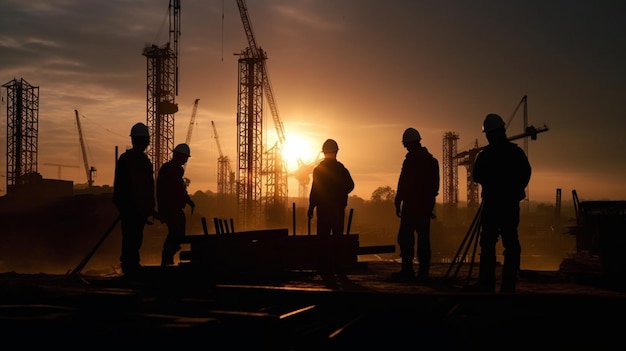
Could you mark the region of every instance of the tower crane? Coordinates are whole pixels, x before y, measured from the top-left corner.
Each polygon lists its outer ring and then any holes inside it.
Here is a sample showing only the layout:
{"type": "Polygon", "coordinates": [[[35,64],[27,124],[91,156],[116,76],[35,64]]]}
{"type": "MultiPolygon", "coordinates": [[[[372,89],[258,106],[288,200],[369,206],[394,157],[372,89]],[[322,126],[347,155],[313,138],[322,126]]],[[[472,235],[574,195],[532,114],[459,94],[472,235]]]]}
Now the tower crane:
{"type": "Polygon", "coordinates": [[[191,140],[193,128],[194,128],[196,116],[199,100],[197,97],[194,102],[193,108],[190,120],[190,122],[186,138],[186,144],[189,145],[191,140]]]}
{"type": "Polygon", "coordinates": [[[234,179],[234,173],[232,171],[229,158],[223,154],[220,143],[216,127],[214,121],[211,121],[212,126],[214,133],[219,155],[218,160],[217,182],[217,186],[218,194],[222,195],[227,194],[232,194],[234,186],[233,187],[234,179]]]}
{"type": "Polygon", "coordinates": [[[90,167],[88,163],[87,151],[82,129],[80,122],[79,113],[75,108],[75,113],[78,132],[83,161],[87,180],[89,188],[93,185],[96,172],[96,168],[92,166],[90,167]]]}
{"type": "Polygon", "coordinates": [[[278,110],[269,76],[268,70],[266,62],[267,57],[265,52],[259,47],[257,45],[248,13],[247,6],[244,0],[237,0],[237,2],[244,29],[248,42],[250,52],[253,57],[260,58],[262,63],[261,67],[263,71],[264,77],[263,82],[264,92],[266,95],[273,119],[277,134],[278,140],[282,147],[286,142],[284,127],[279,115],[278,110]]]}
{"type": "Polygon", "coordinates": [[[238,113],[237,117],[239,141],[238,146],[238,184],[237,188],[239,216],[240,224],[245,227],[257,224],[261,216],[262,205],[264,204],[266,219],[270,221],[279,220],[286,208],[288,181],[288,174],[281,150],[285,142],[285,135],[284,128],[279,116],[266,64],[267,55],[257,44],[253,31],[246,4],[244,0],[236,0],[248,43],[248,47],[242,51],[239,61],[239,86],[238,113]],[[267,99],[272,115],[277,133],[278,141],[272,148],[263,151],[262,144],[263,139],[261,128],[263,124],[262,109],[264,94],[267,99]],[[266,194],[262,197],[263,179],[265,183],[266,194]]]}

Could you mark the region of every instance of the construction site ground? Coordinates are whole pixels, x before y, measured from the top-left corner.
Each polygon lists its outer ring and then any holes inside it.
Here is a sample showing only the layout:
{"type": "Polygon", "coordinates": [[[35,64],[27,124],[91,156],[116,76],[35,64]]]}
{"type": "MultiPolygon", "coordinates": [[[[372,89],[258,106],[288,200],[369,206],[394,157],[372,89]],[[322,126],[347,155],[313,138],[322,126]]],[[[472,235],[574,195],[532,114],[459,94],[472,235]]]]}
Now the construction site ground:
{"type": "Polygon", "coordinates": [[[401,266],[395,261],[365,261],[347,269],[334,272],[300,271],[237,273],[204,275],[185,266],[145,267],[142,274],[132,279],[116,274],[69,274],[65,275],[0,273],[0,327],[5,345],[100,349],[124,346],[186,349],[192,347],[227,349],[310,350],[383,349],[397,347],[451,349],[526,349],[533,348],[582,349],[618,349],[623,347],[624,317],[626,313],[626,289],[583,264],[566,261],[558,271],[521,271],[517,290],[515,294],[467,292],[467,286],[477,274],[477,268],[464,263],[458,270],[448,264],[435,264],[431,269],[432,280],[426,284],[390,281],[389,276],[401,266]]]}

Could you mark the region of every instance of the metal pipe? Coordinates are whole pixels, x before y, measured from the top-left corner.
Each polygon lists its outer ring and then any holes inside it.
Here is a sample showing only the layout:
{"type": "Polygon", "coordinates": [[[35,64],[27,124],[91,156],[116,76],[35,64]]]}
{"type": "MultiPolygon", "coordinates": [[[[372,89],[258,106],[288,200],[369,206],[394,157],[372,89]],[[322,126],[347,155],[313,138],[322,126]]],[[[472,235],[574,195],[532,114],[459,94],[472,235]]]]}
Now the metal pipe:
{"type": "Polygon", "coordinates": [[[349,216],[347,228],[346,235],[349,235],[350,233],[351,226],[353,215],[354,210],[352,207],[349,212],[349,216]]]}

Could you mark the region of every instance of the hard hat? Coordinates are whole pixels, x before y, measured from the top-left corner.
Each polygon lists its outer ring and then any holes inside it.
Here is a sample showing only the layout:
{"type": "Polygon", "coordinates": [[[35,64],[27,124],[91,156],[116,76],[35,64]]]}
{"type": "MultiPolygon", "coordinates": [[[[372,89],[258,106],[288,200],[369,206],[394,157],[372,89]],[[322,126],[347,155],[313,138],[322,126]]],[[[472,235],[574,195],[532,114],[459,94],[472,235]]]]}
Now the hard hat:
{"type": "Polygon", "coordinates": [[[488,114],[485,118],[484,123],[483,121],[482,131],[486,133],[486,132],[490,132],[500,128],[506,127],[504,122],[500,116],[496,114],[488,114]]]}
{"type": "Polygon", "coordinates": [[[323,143],[322,150],[323,152],[328,153],[335,153],[339,150],[338,145],[336,141],[332,139],[328,139],[323,143]]]}
{"type": "Polygon", "coordinates": [[[145,124],[141,123],[137,123],[131,128],[130,135],[132,137],[149,137],[149,132],[148,128],[145,124]]]}
{"type": "Polygon", "coordinates": [[[404,132],[402,138],[402,143],[405,144],[411,143],[413,142],[417,142],[421,141],[421,137],[419,133],[416,129],[412,128],[407,128],[404,132]]]}
{"type": "Polygon", "coordinates": [[[180,144],[178,144],[174,149],[173,151],[176,152],[180,153],[189,157],[190,157],[190,149],[188,145],[184,143],[180,144]]]}

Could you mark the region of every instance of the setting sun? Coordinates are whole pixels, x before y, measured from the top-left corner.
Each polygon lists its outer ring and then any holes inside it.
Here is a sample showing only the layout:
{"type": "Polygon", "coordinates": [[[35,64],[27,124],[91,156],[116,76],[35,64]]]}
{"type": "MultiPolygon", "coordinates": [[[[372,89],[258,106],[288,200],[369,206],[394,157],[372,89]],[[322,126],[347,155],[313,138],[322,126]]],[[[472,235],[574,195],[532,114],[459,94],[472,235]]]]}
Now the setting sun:
{"type": "Polygon", "coordinates": [[[296,172],[300,167],[299,160],[305,164],[310,164],[316,161],[320,154],[319,146],[314,145],[309,139],[296,135],[287,133],[285,144],[282,150],[283,157],[287,164],[287,168],[290,173],[296,172]]]}

